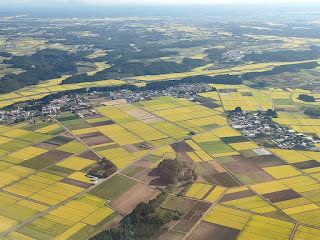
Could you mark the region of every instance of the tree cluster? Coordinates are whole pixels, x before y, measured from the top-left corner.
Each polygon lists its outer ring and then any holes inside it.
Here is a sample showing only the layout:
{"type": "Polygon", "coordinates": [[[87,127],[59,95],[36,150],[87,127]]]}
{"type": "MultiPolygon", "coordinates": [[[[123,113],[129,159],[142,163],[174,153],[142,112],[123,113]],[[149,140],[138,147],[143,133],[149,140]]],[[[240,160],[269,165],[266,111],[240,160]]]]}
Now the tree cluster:
{"type": "Polygon", "coordinates": [[[260,72],[251,72],[243,74],[242,77],[243,80],[248,80],[253,79],[257,77],[265,76],[270,75],[274,75],[286,72],[295,72],[299,71],[303,69],[311,69],[315,68],[319,66],[318,62],[314,61],[315,62],[310,62],[294,64],[285,65],[277,66],[275,67],[271,70],[260,72]]]}
{"type": "Polygon", "coordinates": [[[245,61],[264,62],[288,62],[301,61],[318,59],[320,56],[320,52],[318,47],[313,47],[312,50],[304,51],[284,50],[285,51],[264,52],[260,54],[255,53],[244,55],[246,56],[242,59],[245,61]]]}
{"type": "Polygon", "coordinates": [[[45,49],[38,51],[34,54],[30,56],[14,56],[10,59],[3,60],[3,63],[8,64],[15,68],[20,68],[26,71],[19,74],[13,74],[11,73],[4,76],[0,79],[0,93],[6,93],[28,86],[37,84],[41,81],[57,78],[61,77],[61,74],[69,74],[77,72],[76,62],[81,60],[85,58],[85,56],[91,52],[83,52],[75,54],[70,54],[66,51],[54,49],[45,49]]]}
{"type": "Polygon", "coordinates": [[[100,178],[106,178],[113,174],[117,171],[117,168],[115,164],[109,160],[105,159],[107,158],[102,158],[102,160],[98,162],[91,167],[88,172],[88,175],[91,175],[100,178]]]}
{"type": "Polygon", "coordinates": [[[298,99],[303,101],[306,102],[315,102],[316,101],[314,97],[306,94],[300,94],[298,98],[298,99]]]}
{"type": "Polygon", "coordinates": [[[12,54],[7,52],[0,52],[0,57],[9,58],[13,57],[12,56],[12,54]]]}
{"type": "Polygon", "coordinates": [[[276,111],[271,109],[269,109],[266,111],[266,115],[273,118],[277,118],[278,116],[276,111]]]}
{"type": "Polygon", "coordinates": [[[160,162],[156,170],[158,173],[161,180],[167,184],[174,184],[178,182],[181,178],[183,175],[182,169],[182,165],[179,161],[175,160],[167,159],[165,159],[161,162],[160,162]]]}
{"type": "Polygon", "coordinates": [[[189,71],[194,68],[204,65],[206,62],[203,60],[184,58],[181,64],[173,62],[157,61],[146,65],[142,63],[135,62],[131,62],[123,58],[114,61],[112,67],[99,72],[89,77],[86,73],[72,76],[64,80],[63,80],[61,84],[65,84],[86,82],[90,82],[104,80],[114,78],[118,78],[138,76],[147,75],[154,75],[174,73],[189,71]]]}
{"type": "Polygon", "coordinates": [[[147,203],[139,203],[133,211],[132,213],[125,217],[119,229],[106,230],[98,234],[89,240],[114,240],[118,239],[135,240],[149,239],[153,236],[166,224],[172,220],[178,220],[182,214],[176,211],[168,211],[160,208],[161,203],[167,198],[167,192],[163,192],[155,198],[147,203]]]}

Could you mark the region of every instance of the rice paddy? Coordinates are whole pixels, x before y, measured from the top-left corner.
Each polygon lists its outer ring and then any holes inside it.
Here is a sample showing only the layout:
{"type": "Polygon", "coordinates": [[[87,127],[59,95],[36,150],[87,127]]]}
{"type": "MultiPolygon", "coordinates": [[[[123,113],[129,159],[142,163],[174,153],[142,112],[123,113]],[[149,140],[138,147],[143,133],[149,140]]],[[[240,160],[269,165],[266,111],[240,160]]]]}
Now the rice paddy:
{"type": "MultiPolygon", "coordinates": [[[[213,108],[181,98],[159,97],[136,103],[129,103],[119,100],[105,102],[94,109],[101,114],[94,118],[82,118],[72,113],[63,113],[57,119],[58,123],[37,123],[33,125],[27,124],[0,127],[0,219],[3,223],[0,228],[0,233],[6,233],[3,239],[82,239],[91,237],[83,233],[101,231],[102,226],[115,217],[133,210],[137,201],[146,201],[155,195],[157,186],[162,186],[157,177],[150,174],[163,159],[182,159],[192,165],[199,178],[179,196],[169,197],[161,207],[176,210],[187,201],[195,201],[199,204],[206,204],[208,210],[203,212],[202,223],[230,229],[236,233],[239,239],[288,239],[291,234],[296,240],[312,239],[314,227],[319,227],[320,201],[320,154],[316,152],[273,148],[265,148],[244,136],[229,125],[223,110],[233,109],[243,101],[243,109],[254,112],[271,108],[274,100],[276,108],[288,105],[291,92],[276,90],[261,92],[242,86],[233,86],[213,85],[219,92],[206,92],[199,95],[220,104],[213,108]],[[119,171],[114,175],[95,187],[85,173],[101,157],[105,157],[116,165],[119,171]],[[299,225],[293,234],[293,221],[299,225]],[[40,217],[36,215],[50,209],[47,213],[40,217]],[[66,134],[63,127],[69,129],[72,134],[66,134]],[[27,220],[34,217],[33,221],[23,224],[27,220]],[[19,224],[23,225],[12,231],[19,224]],[[120,203],[126,200],[130,202],[120,203]]],[[[275,122],[292,127],[296,131],[317,133],[317,119],[312,119],[301,113],[280,112],[275,122]]],[[[51,85],[45,88],[53,90],[51,85]]]]}

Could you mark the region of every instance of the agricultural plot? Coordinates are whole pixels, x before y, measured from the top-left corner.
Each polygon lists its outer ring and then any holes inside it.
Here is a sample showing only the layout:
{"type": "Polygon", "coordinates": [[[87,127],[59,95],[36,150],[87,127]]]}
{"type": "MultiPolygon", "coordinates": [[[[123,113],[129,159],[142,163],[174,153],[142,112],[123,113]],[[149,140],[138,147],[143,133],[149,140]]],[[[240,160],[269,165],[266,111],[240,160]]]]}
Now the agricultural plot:
{"type": "MultiPolygon", "coordinates": [[[[110,220],[111,220],[114,215],[114,211],[108,207],[104,206],[105,202],[104,200],[88,195],[84,195],[52,211],[20,228],[18,232],[37,239],[68,239],[79,232],[83,229],[89,230],[90,229],[100,229],[101,223],[105,223],[110,220]]],[[[83,233],[87,236],[91,231],[83,233]]]]}
{"type": "Polygon", "coordinates": [[[270,98],[265,94],[254,90],[248,89],[242,90],[244,89],[236,89],[232,88],[234,89],[223,89],[219,90],[219,95],[220,97],[225,110],[233,110],[237,107],[239,107],[239,102],[240,104],[242,109],[248,111],[256,111],[261,110],[265,111],[269,109],[272,109],[273,105],[273,104],[270,98]]]}
{"type": "Polygon", "coordinates": [[[108,200],[113,200],[117,198],[126,192],[131,188],[139,182],[137,182],[131,179],[121,175],[116,175],[111,178],[97,187],[90,191],[90,194],[94,195],[94,196],[108,200]]]}
{"type": "Polygon", "coordinates": [[[239,239],[280,239],[286,240],[289,239],[292,231],[294,227],[293,223],[283,221],[271,218],[261,216],[257,215],[253,215],[246,226],[241,233],[238,238],[239,239]]]}
{"type": "Polygon", "coordinates": [[[292,93],[289,91],[284,91],[281,89],[269,89],[271,90],[262,91],[265,93],[269,95],[274,103],[276,109],[295,110],[296,108],[295,104],[292,100],[291,97],[292,93]]]}
{"type": "Polygon", "coordinates": [[[242,230],[245,226],[250,218],[252,214],[245,212],[217,205],[216,204],[204,218],[203,221],[204,221],[228,227],[233,229],[242,230]]]}
{"type": "MultiPolygon", "coordinates": [[[[52,207],[55,209],[6,235],[4,239],[77,239],[88,238],[116,216],[129,214],[139,202],[146,202],[154,197],[158,192],[155,188],[164,186],[159,177],[154,175],[153,171],[163,159],[175,159],[188,161],[198,175],[198,179],[184,193],[183,197],[169,196],[161,207],[170,210],[182,210],[186,213],[165,236],[183,237],[196,226],[189,237],[208,239],[215,233],[218,240],[237,239],[289,239],[293,229],[292,220],[305,225],[298,227],[293,239],[309,239],[311,234],[317,236],[311,227],[319,227],[320,201],[320,154],[312,151],[299,151],[269,148],[263,149],[227,125],[227,118],[216,108],[206,106],[206,102],[198,104],[187,100],[168,97],[160,97],[152,100],[129,104],[119,100],[103,103],[107,106],[95,108],[104,116],[82,119],[72,113],[64,113],[57,120],[94,151],[89,149],[56,123],[24,124],[11,127],[0,127],[0,221],[4,223],[0,228],[0,234],[52,207]],[[118,167],[119,172],[104,182],[95,187],[86,175],[86,169],[102,157],[106,157],[118,167]],[[55,207],[89,188],[90,192],[56,208],[55,207]]],[[[226,87],[215,85],[220,91],[203,93],[202,97],[210,99],[219,103],[219,93],[225,107],[245,100],[245,108],[260,106],[270,108],[270,95],[277,105],[283,107],[284,102],[291,94],[277,90],[261,93],[242,86],[226,87]]],[[[279,123],[291,126],[316,126],[318,122],[302,114],[279,112],[279,123]]]]}

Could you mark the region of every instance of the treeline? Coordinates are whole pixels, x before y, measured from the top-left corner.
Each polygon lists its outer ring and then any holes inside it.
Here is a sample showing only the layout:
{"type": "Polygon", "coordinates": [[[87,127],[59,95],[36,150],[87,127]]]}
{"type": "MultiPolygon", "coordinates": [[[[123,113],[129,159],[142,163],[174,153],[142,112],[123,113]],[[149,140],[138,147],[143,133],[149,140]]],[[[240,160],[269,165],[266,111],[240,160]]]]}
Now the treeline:
{"type": "Polygon", "coordinates": [[[4,76],[0,79],[0,93],[6,93],[28,86],[37,84],[41,81],[57,78],[61,77],[61,74],[73,74],[77,72],[76,62],[87,59],[84,57],[92,52],[89,51],[77,53],[77,54],[72,53],[72,54],[66,51],[54,49],[45,49],[37,51],[34,55],[28,56],[14,56],[10,59],[3,60],[3,63],[7,64],[11,64],[13,68],[20,68],[26,71],[19,74],[8,74],[4,76]]]}
{"type": "MultiPolygon", "coordinates": [[[[99,72],[92,76],[88,76],[87,74],[81,74],[75,75],[63,80],[61,84],[68,84],[75,83],[99,81],[114,78],[122,77],[126,76],[147,75],[154,75],[149,72],[145,69],[156,67],[153,72],[161,71],[156,74],[161,74],[168,73],[172,71],[176,71],[180,72],[187,67],[190,71],[194,67],[203,65],[203,60],[197,60],[189,59],[185,58],[182,64],[179,64],[171,62],[156,62],[146,66],[140,63],[132,63],[126,62],[131,67],[125,68],[126,64],[120,69],[120,65],[114,66],[111,68],[99,72]],[[132,67],[136,65],[136,68],[132,67]],[[168,68],[169,66],[174,68],[168,68]],[[147,72],[142,72],[145,70],[147,72]],[[180,65],[184,65],[183,67],[180,65]]],[[[179,81],[181,83],[198,83],[203,82],[203,83],[226,84],[242,84],[241,78],[244,80],[254,79],[254,78],[267,75],[274,75],[286,72],[296,72],[303,69],[310,69],[315,68],[320,65],[316,62],[305,62],[307,63],[302,63],[278,66],[275,67],[271,70],[266,71],[262,72],[254,72],[246,73],[240,76],[230,75],[220,75],[213,77],[203,75],[186,77],[179,81]]],[[[161,82],[155,82],[149,85],[149,87],[153,86],[161,88],[161,87],[157,85],[163,85],[162,89],[169,87],[167,86],[172,86],[176,83],[170,83],[173,81],[163,81],[161,82]]]]}
{"type": "Polygon", "coordinates": [[[138,76],[147,75],[154,75],[174,73],[189,71],[194,68],[202,66],[207,63],[203,60],[184,58],[181,64],[173,62],[169,62],[161,61],[153,62],[147,65],[142,64],[144,63],[130,62],[122,58],[114,61],[112,67],[99,72],[89,77],[86,73],[72,76],[64,80],[63,80],[61,84],[65,84],[86,82],[90,82],[104,80],[112,78],[117,78],[138,76]]]}
{"type": "Polygon", "coordinates": [[[29,70],[29,71],[18,74],[13,74],[11,73],[4,76],[0,79],[0,92],[1,94],[11,92],[18,89],[28,86],[33,85],[37,85],[40,81],[52,79],[61,77],[61,73],[55,72],[50,69],[43,68],[39,67],[35,67],[34,69],[29,70]]]}
{"type": "Polygon", "coordinates": [[[320,34],[319,29],[317,26],[310,27],[312,26],[308,25],[308,28],[294,28],[290,26],[282,27],[281,26],[281,31],[279,31],[279,26],[271,27],[273,26],[266,25],[262,25],[263,27],[267,27],[271,29],[271,30],[260,29],[256,28],[239,26],[238,24],[231,24],[233,25],[226,26],[225,31],[233,33],[235,35],[243,35],[247,34],[254,35],[261,35],[274,36],[283,37],[290,38],[288,37],[305,38],[320,38],[320,34]]]}
{"type": "Polygon", "coordinates": [[[92,51],[85,51],[77,53],[70,53],[67,51],[56,49],[45,49],[37,51],[34,55],[29,56],[14,56],[10,59],[2,61],[6,64],[11,64],[15,68],[19,68],[23,69],[27,71],[35,68],[40,67],[44,69],[49,69],[58,72],[62,74],[71,73],[76,73],[77,71],[76,65],[75,63],[79,61],[89,61],[91,60],[84,57],[94,52],[92,51]]]}
{"type": "Polygon", "coordinates": [[[12,56],[12,54],[7,52],[0,52],[0,57],[11,58],[12,56]]]}
{"type": "Polygon", "coordinates": [[[278,66],[275,67],[271,70],[266,71],[262,72],[252,72],[243,74],[242,77],[243,80],[248,80],[253,79],[257,77],[269,75],[274,75],[286,72],[295,72],[299,71],[303,69],[311,69],[315,68],[319,66],[318,62],[314,61],[315,62],[310,62],[294,64],[278,66]]]}
{"type": "Polygon", "coordinates": [[[297,61],[314,60],[319,58],[320,56],[320,52],[318,47],[311,47],[311,50],[305,51],[299,51],[289,50],[270,52],[264,52],[260,54],[256,54],[256,53],[245,55],[243,59],[244,61],[265,62],[292,62],[297,61]]]}
{"type": "Polygon", "coordinates": [[[222,49],[218,48],[214,48],[212,49],[208,49],[204,52],[207,53],[209,58],[213,61],[219,61],[221,58],[223,53],[227,51],[223,48],[222,49]]]}
{"type": "Polygon", "coordinates": [[[171,211],[165,210],[160,208],[160,205],[164,202],[168,195],[164,190],[163,192],[154,199],[146,203],[139,203],[132,213],[125,217],[122,221],[122,225],[117,229],[105,230],[90,239],[91,240],[107,240],[124,239],[128,240],[133,239],[137,240],[148,239],[152,238],[164,225],[168,223],[172,220],[179,220],[181,216],[181,213],[177,211],[171,211]]]}

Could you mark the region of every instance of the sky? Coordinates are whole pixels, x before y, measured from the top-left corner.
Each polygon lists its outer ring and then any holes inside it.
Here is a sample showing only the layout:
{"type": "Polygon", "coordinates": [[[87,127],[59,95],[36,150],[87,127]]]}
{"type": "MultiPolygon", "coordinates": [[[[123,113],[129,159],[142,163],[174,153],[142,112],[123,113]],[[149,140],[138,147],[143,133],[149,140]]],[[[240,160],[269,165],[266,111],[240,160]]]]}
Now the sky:
{"type": "Polygon", "coordinates": [[[177,5],[181,4],[185,5],[187,4],[191,5],[208,4],[226,4],[233,5],[242,4],[268,4],[273,3],[271,4],[282,3],[319,3],[319,0],[40,0],[11,0],[11,1],[0,0],[0,7],[3,1],[3,4],[11,4],[9,5],[18,4],[35,4],[40,2],[43,4],[47,2],[50,3],[65,3],[80,2],[93,5],[127,4],[137,5],[138,4],[150,5],[151,4],[164,4],[177,5]]]}

